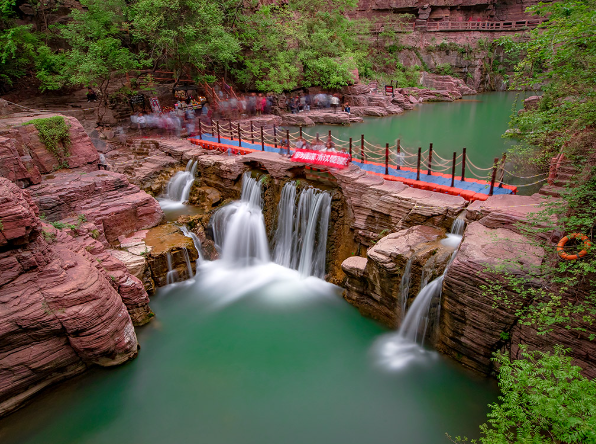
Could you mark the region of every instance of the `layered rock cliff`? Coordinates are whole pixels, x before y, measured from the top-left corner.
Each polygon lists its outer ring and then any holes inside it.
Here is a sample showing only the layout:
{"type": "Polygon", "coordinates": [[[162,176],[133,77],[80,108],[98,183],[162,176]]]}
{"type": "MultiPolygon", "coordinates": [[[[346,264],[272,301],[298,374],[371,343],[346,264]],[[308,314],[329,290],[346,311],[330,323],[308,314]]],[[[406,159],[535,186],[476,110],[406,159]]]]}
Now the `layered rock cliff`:
{"type": "Polygon", "coordinates": [[[116,285],[129,300],[134,300],[135,308],[143,306],[147,309],[146,303],[139,305],[135,293],[134,283],[127,282],[131,276],[116,265],[117,270],[112,269],[100,270],[91,252],[95,247],[93,239],[66,240],[63,233],[57,234],[48,226],[43,227],[36,208],[28,194],[6,179],[0,178],[0,416],[9,413],[44,387],[83,371],[90,365],[110,366],[119,364],[137,355],[137,342],[133,323],[116,285]],[[86,242],[91,249],[83,247],[86,242]]]}

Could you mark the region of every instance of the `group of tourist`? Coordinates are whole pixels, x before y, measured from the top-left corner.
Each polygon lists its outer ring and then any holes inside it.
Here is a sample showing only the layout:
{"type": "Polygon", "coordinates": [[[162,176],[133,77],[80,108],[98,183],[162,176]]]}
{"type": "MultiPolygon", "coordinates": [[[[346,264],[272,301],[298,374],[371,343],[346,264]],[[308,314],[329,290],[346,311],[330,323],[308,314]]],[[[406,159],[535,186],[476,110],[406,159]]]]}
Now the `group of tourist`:
{"type": "MultiPolygon", "coordinates": [[[[131,115],[131,126],[135,129],[142,135],[145,131],[156,130],[162,135],[173,136],[180,137],[183,129],[185,129],[188,136],[196,135],[196,128],[201,115],[192,108],[188,108],[184,110],[180,107],[173,110],[156,113],[158,112],[144,114],[140,112],[131,115]]],[[[208,114],[208,107],[204,106],[202,110],[205,116],[208,114]]]]}
{"type": "Polygon", "coordinates": [[[345,112],[350,113],[350,106],[347,102],[340,107],[341,100],[338,94],[330,94],[320,93],[313,96],[306,94],[297,95],[286,100],[287,110],[293,114],[305,111],[310,111],[312,106],[313,109],[318,109],[333,108],[334,112],[338,112],[340,109],[345,112]]]}
{"type": "Polygon", "coordinates": [[[216,118],[223,119],[239,119],[243,114],[249,117],[258,116],[264,114],[270,114],[273,106],[273,100],[270,95],[266,95],[253,93],[248,95],[242,95],[238,96],[234,95],[230,96],[224,98],[222,91],[215,106],[214,113],[216,118]]]}

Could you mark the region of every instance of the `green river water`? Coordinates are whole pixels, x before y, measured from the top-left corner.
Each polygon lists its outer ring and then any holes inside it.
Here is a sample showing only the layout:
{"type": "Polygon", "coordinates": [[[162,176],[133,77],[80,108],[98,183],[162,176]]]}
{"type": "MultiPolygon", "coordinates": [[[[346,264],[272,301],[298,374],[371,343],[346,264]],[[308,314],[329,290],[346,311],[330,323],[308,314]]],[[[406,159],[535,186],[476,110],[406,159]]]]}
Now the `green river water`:
{"type": "Polygon", "coordinates": [[[501,157],[512,144],[511,140],[501,137],[508,128],[508,124],[515,105],[516,110],[522,107],[524,98],[537,93],[493,92],[464,97],[462,101],[426,103],[414,107],[414,109],[393,117],[377,118],[369,117],[364,119],[364,123],[342,127],[320,125],[303,129],[308,135],[315,135],[317,131],[325,141],[327,132],[331,130],[333,136],[346,141],[352,136],[354,154],[359,157],[360,138],[363,133],[366,141],[382,147],[388,142],[391,150],[395,152],[397,139],[401,139],[401,144],[409,153],[416,153],[419,146],[423,151],[429,149],[429,144],[433,142],[433,150],[445,159],[452,159],[453,152],[461,153],[466,146],[469,159],[480,168],[487,168],[491,166],[495,157],[501,157]]]}
{"type": "Polygon", "coordinates": [[[4,444],[202,443],[217,444],[393,443],[426,444],[447,442],[444,433],[476,435],[478,425],[484,421],[488,403],[495,401],[497,393],[493,382],[468,374],[431,351],[425,359],[400,370],[390,370],[381,364],[372,344],[392,333],[360,315],[340,297],[336,287],[314,278],[299,279],[296,273],[270,263],[263,269],[249,269],[244,272],[207,270],[198,278],[203,284],[184,284],[159,290],[150,303],[157,316],[150,324],[137,330],[142,349],[137,359],[118,368],[96,369],[47,391],[23,409],[0,421],[0,441],[4,444]]]}

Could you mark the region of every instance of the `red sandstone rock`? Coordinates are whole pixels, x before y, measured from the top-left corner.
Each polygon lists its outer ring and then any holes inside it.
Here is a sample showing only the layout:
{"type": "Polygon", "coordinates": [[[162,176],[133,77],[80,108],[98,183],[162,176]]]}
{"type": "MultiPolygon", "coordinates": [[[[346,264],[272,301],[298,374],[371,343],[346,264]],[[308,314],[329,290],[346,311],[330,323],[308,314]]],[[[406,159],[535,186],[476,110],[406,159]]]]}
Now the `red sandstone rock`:
{"type": "Polygon", "coordinates": [[[412,261],[407,306],[411,304],[423,285],[422,280],[428,282],[441,274],[451,256],[453,249],[436,242],[445,236],[444,230],[423,226],[416,226],[384,237],[368,250],[367,255],[368,259],[355,257],[346,259],[342,264],[342,268],[347,275],[345,299],[360,310],[363,314],[380,321],[391,328],[396,328],[403,317],[401,302],[401,290],[400,286],[408,260],[412,261]]]}
{"type": "Polygon", "coordinates": [[[24,187],[33,184],[38,184],[41,180],[41,175],[38,169],[34,164],[30,156],[19,153],[15,140],[4,137],[0,137],[0,176],[19,184],[24,187]]]}
{"type": "MultiPolygon", "coordinates": [[[[545,209],[545,204],[553,200],[539,194],[535,194],[531,196],[503,195],[497,195],[489,197],[486,201],[476,201],[469,205],[466,211],[466,219],[468,222],[479,221],[485,226],[489,228],[505,228],[524,235],[520,226],[530,224],[533,219],[537,227],[548,228],[557,226],[554,216],[548,225],[544,220],[537,218],[537,214],[545,209]]],[[[557,230],[548,230],[544,232],[537,232],[536,235],[544,239],[557,240],[563,235],[557,230]]]]}
{"type": "MultiPolygon", "coordinates": [[[[38,168],[41,173],[49,173],[59,168],[59,163],[57,159],[45,146],[39,139],[37,130],[33,124],[27,124],[30,120],[55,116],[57,114],[42,114],[32,116],[7,118],[0,122],[0,135],[15,140],[17,150],[21,156],[30,156],[34,165],[38,168]]],[[[96,169],[99,158],[98,154],[90,139],[81,125],[74,117],[63,116],[66,122],[70,127],[70,136],[71,144],[69,148],[70,155],[67,160],[68,168],[76,168],[85,167],[91,170],[96,169]]]]}
{"type": "Polygon", "coordinates": [[[152,227],[160,223],[163,218],[163,212],[155,199],[128,182],[124,175],[102,170],[89,173],[82,173],[73,172],[56,174],[54,178],[45,180],[39,185],[31,186],[30,191],[41,212],[45,214],[48,220],[55,221],[84,214],[88,220],[100,226],[108,242],[115,242],[119,236],[129,234],[135,231],[152,227]]]}
{"type": "Polygon", "coordinates": [[[509,332],[517,321],[517,317],[512,309],[499,305],[495,306],[495,301],[491,295],[487,295],[483,287],[498,283],[513,301],[520,300],[501,277],[501,273],[487,273],[487,268],[504,265],[509,272],[521,277],[526,276],[528,286],[540,285],[539,281],[533,283],[524,270],[530,267],[540,266],[545,253],[541,248],[534,246],[530,240],[519,234],[503,228],[491,229],[484,226],[479,222],[474,222],[467,227],[462,244],[454,261],[449,268],[444,281],[440,325],[441,335],[437,348],[444,353],[458,360],[464,365],[482,373],[489,373],[493,370],[492,354],[504,345],[501,336],[501,332],[509,332]]]}
{"type": "Polygon", "coordinates": [[[338,183],[352,210],[354,218],[353,227],[356,239],[369,247],[381,232],[392,232],[417,225],[427,225],[448,228],[460,212],[465,208],[466,202],[463,198],[409,187],[399,182],[386,181],[379,177],[367,174],[354,165],[342,170],[333,171],[334,176],[338,179],[338,183]]]}
{"type": "Polygon", "coordinates": [[[37,208],[33,204],[29,193],[23,192],[14,184],[7,179],[0,177],[0,248],[7,246],[11,247],[24,244],[28,242],[37,235],[41,226],[37,217],[37,208]]]}
{"type": "MultiPolygon", "coordinates": [[[[117,365],[137,355],[137,341],[132,322],[121,297],[115,289],[116,283],[105,273],[119,273],[124,266],[115,262],[106,262],[106,271],[91,254],[92,249],[102,249],[102,245],[86,237],[72,238],[64,232],[59,233],[51,226],[44,227],[45,234],[41,234],[39,220],[34,217],[36,209],[28,198],[28,193],[20,190],[6,179],[0,179],[0,214],[16,214],[27,229],[17,233],[12,227],[9,231],[8,242],[0,251],[0,366],[0,416],[7,414],[47,385],[81,372],[89,365],[96,364],[104,366],[117,365]],[[21,245],[15,248],[14,239],[21,245]]],[[[138,302],[139,292],[134,292],[135,285],[123,277],[116,280],[128,300],[138,302]]]]}
{"type": "Polygon", "coordinates": [[[477,91],[467,86],[463,80],[450,76],[439,75],[426,72],[422,72],[420,80],[420,84],[426,88],[434,89],[440,91],[446,91],[454,98],[461,98],[462,95],[472,95],[477,94],[477,91]]]}

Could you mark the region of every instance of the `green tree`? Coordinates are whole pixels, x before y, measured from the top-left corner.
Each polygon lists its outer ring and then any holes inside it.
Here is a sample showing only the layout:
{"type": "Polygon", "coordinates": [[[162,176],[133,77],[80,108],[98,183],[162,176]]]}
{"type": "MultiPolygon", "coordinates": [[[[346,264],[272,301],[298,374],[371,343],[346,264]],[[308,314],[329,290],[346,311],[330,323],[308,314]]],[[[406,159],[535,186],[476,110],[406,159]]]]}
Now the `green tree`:
{"type": "Polygon", "coordinates": [[[42,89],[58,89],[65,86],[94,86],[99,90],[100,102],[98,109],[98,121],[101,121],[108,104],[108,88],[113,80],[132,70],[141,67],[143,63],[143,53],[135,54],[124,42],[127,37],[126,13],[127,7],[124,0],[80,0],[83,10],[74,9],[71,13],[69,23],[60,28],[60,36],[70,45],[67,50],[54,53],[46,51],[44,55],[47,68],[38,70],[38,76],[42,81],[42,89]]]}
{"type": "Polygon", "coordinates": [[[516,67],[516,71],[511,80],[511,89],[542,88],[543,97],[537,110],[525,112],[513,118],[512,125],[517,131],[510,133],[514,137],[520,137],[529,144],[530,149],[525,148],[520,152],[529,161],[544,166],[546,162],[572,139],[579,132],[596,125],[596,0],[565,0],[560,2],[542,3],[528,10],[549,19],[530,33],[530,38],[525,40],[504,39],[500,42],[508,53],[517,52],[526,55],[516,67]],[[530,147],[539,146],[539,151],[530,147]]]}
{"type": "MultiPolygon", "coordinates": [[[[499,403],[491,404],[487,422],[480,427],[482,436],[479,441],[471,440],[472,443],[492,444],[529,443],[534,444],[561,443],[596,444],[596,381],[589,380],[581,375],[581,368],[572,364],[572,360],[561,347],[556,347],[553,353],[522,351],[522,359],[512,361],[505,355],[498,355],[495,359],[500,366],[498,379],[501,392],[499,403]]],[[[465,438],[451,438],[456,443],[469,441],[465,438]]]]}
{"type": "Polygon", "coordinates": [[[154,67],[163,66],[173,70],[176,80],[180,78],[185,68],[188,74],[203,76],[217,70],[224,71],[237,59],[241,47],[236,38],[225,26],[226,14],[232,6],[241,6],[241,2],[217,2],[206,0],[139,0],[131,5],[131,34],[146,48],[154,67]]]}
{"type": "Polygon", "coordinates": [[[240,65],[236,67],[234,73],[245,86],[262,90],[279,92],[293,89],[299,86],[319,86],[334,88],[347,84],[351,79],[351,71],[357,67],[358,63],[364,56],[353,22],[345,17],[345,12],[355,7],[355,0],[344,0],[333,2],[321,0],[312,0],[302,1],[292,0],[280,5],[253,5],[251,13],[244,14],[238,22],[238,37],[244,49],[240,65]]]}

